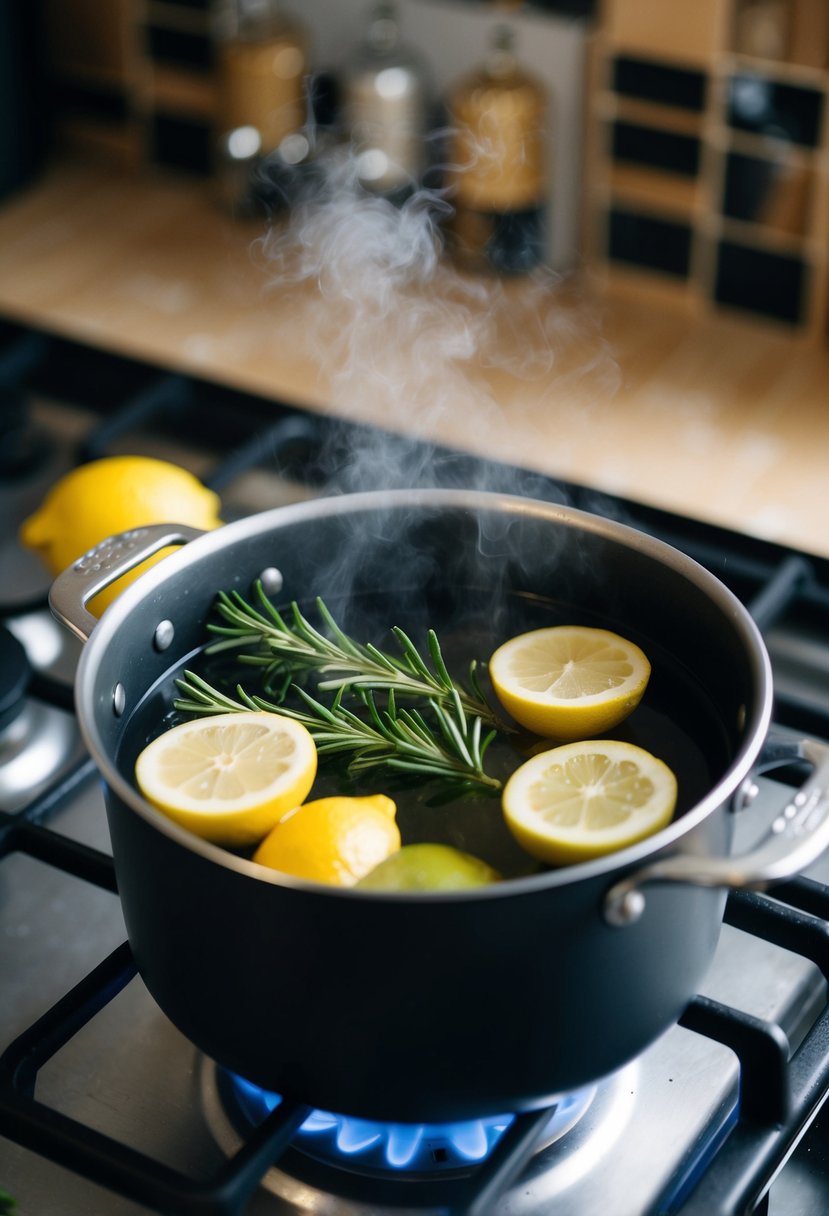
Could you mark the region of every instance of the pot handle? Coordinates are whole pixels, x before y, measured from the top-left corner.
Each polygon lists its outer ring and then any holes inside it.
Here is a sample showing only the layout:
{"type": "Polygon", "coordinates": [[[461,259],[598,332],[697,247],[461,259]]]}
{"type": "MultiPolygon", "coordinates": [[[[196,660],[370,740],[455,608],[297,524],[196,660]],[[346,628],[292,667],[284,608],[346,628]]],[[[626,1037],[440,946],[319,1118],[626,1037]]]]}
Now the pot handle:
{"type": "MultiPolygon", "coordinates": [[[[758,762],[758,771],[797,761],[805,761],[813,766],[813,772],[772,823],[768,832],[756,846],[746,853],[732,857],[712,857],[674,854],[643,867],[615,884],[606,894],[603,908],[605,920],[613,926],[625,926],[638,920],[644,911],[646,901],[641,887],[649,883],[683,883],[706,887],[762,890],[799,874],[816,860],[829,845],[829,744],[810,738],[790,740],[772,732],[758,762]]],[[[753,782],[743,788],[743,797],[751,800],[753,782]]]]}
{"type": "Polygon", "coordinates": [[[203,535],[203,531],[189,526],[176,524],[155,524],[126,531],[102,541],[78,559],[55,579],[49,593],[50,608],[55,617],[83,642],[89,639],[98,619],[86,609],[86,604],[103,589],[165,547],[185,544],[203,535]]]}

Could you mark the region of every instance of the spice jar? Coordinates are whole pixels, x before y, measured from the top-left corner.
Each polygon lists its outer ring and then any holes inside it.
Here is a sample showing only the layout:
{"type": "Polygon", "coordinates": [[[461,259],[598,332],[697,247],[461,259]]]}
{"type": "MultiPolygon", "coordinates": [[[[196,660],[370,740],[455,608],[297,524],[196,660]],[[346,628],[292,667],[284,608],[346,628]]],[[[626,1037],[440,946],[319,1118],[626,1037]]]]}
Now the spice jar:
{"type": "Polygon", "coordinates": [[[272,201],[285,194],[283,178],[307,157],[311,146],[306,132],[308,41],[304,28],[294,19],[283,13],[275,0],[235,0],[219,17],[217,44],[217,69],[218,141],[217,172],[221,196],[231,211],[247,210],[265,195],[272,195],[272,201]]]}
{"type": "Polygon", "coordinates": [[[544,255],[544,219],[548,191],[544,133],[548,114],[548,96],[544,86],[522,68],[515,54],[512,28],[502,25],[495,29],[487,57],[481,66],[455,88],[448,98],[449,120],[447,186],[454,212],[447,223],[447,241],[458,261],[474,269],[488,268],[507,273],[524,273],[540,263],[544,255]]]}
{"type": "Polygon", "coordinates": [[[342,119],[345,133],[355,147],[357,179],[366,190],[398,200],[407,197],[419,184],[426,162],[426,133],[429,91],[425,64],[417,53],[402,43],[396,8],[392,3],[377,3],[370,12],[364,40],[346,65],[343,76],[342,119]]]}

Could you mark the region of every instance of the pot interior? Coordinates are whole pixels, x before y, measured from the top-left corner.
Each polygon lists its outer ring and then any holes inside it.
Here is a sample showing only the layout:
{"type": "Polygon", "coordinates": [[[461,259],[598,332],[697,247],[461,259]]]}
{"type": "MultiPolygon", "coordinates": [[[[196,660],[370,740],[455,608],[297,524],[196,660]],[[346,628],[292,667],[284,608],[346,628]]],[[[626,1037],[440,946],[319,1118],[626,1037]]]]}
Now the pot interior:
{"type": "MultiPolygon", "coordinates": [[[[610,629],[639,644],[652,663],[652,675],[644,699],[630,717],[607,735],[637,744],[663,759],[678,777],[677,817],[694,807],[725,775],[744,739],[747,706],[753,697],[751,663],[727,613],[682,573],[615,538],[544,522],[493,517],[488,523],[466,512],[426,512],[410,517],[401,533],[371,514],[362,519],[330,517],[321,526],[290,529],[290,560],[279,563],[286,575],[284,591],[273,600],[285,612],[293,599],[315,626],[320,624],[314,601],[320,594],[340,625],[355,639],[398,653],[391,626],[401,626],[425,655],[427,629],[436,629],[447,665],[454,678],[464,680],[470,661],[477,660],[482,687],[498,707],[486,677],[486,660],[501,642],[524,631],[560,624],[583,624],[610,629]],[[357,528],[362,535],[361,555],[344,561],[344,543],[357,528]]],[[[502,820],[499,798],[486,795],[445,802],[439,782],[409,785],[390,779],[385,769],[354,784],[339,763],[323,756],[312,797],[333,793],[386,792],[395,798],[403,841],[445,842],[484,859],[509,878],[537,872],[540,867],[514,843],[502,820]]],[[[232,694],[239,680],[248,691],[262,693],[259,668],[244,667],[226,654],[210,656],[201,648],[189,649],[147,689],[121,724],[116,763],[131,784],[135,758],[148,741],[181,718],[173,706],[177,680],[188,667],[232,694]]],[[[202,562],[198,593],[207,606],[216,591],[236,586],[246,594],[252,579],[243,571],[271,565],[274,547],[285,553],[285,537],[260,538],[256,560],[243,559],[231,577],[227,558],[202,562]]],[[[495,741],[486,756],[486,771],[504,778],[537,748],[538,739],[520,735],[495,741]]],[[[164,590],[175,604],[175,587],[164,590]]],[[[204,638],[203,622],[193,637],[204,638]]]]}

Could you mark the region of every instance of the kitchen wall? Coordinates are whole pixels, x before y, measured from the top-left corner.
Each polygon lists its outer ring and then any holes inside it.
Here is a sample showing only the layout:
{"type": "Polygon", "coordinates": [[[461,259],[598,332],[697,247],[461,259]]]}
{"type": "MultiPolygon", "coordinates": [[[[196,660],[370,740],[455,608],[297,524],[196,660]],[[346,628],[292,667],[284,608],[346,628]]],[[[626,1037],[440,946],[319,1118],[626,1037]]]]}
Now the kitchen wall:
{"type": "MultiPolygon", "coordinates": [[[[574,266],[579,251],[586,49],[589,25],[586,19],[526,9],[508,17],[516,33],[516,47],[521,63],[544,83],[549,95],[547,122],[550,186],[547,222],[549,262],[558,270],[574,266]]],[[[483,59],[493,27],[506,17],[492,5],[450,0],[399,0],[399,15],[403,36],[429,63],[438,95],[444,95],[453,84],[483,59]]],[[[305,0],[294,9],[313,30],[313,52],[319,67],[335,69],[358,39],[362,20],[369,6],[365,0],[305,0]]]]}
{"type": "MultiPolygon", "coordinates": [[[[330,411],[331,400],[314,361],[302,355],[291,294],[271,293],[263,308],[261,271],[250,256],[251,228],[226,219],[211,202],[209,181],[183,174],[174,159],[161,163],[153,140],[159,118],[177,125],[191,151],[214,117],[206,6],[151,0],[51,0],[64,16],[77,16],[72,62],[62,65],[71,81],[62,134],[77,136],[76,148],[136,168],[127,178],[67,159],[29,192],[21,191],[0,205],[0,310],[83,342],[91,341],[153,364],[319,410],[330,411]],[[83,38],[85,14],[97,37],[83,38]],[[104,10],[112,23],[94,23],[104,10]]],[[[441,419],[431,436],[444,443],[825,554],[825,496],[829,419],[825,405],[829,347],[801,342],[800,330],[756,314],[704,306],[686,281],[682,309],[644,291],[641,272],[632,291],[614,266],[610,291],[598,292],[595,273],[558,293],[565,347],[551,374],[494,383],[504,421],[492,433],[462,417],[441,419]],[[597,297],[601,308],[579,328],[571,327],[570,301],[580,317],[597,297]],[[620,372],[610,387],[597,353],[616,358],[620,372]]],[[[723,36],[711,65],[696,51],[692,59],[710,78],[710,107],[701,112],[635,96],[617,61],[653,57],[657,35],[674,38],[667,22],[632,23],[646,0],[626,0],[614,10],[631,16],[596,35],[557,16],[529,10],[518,18],[518,48],[528,65],[546,74],[556,96],[554,209],[559,258],[573,254],[580,201],[590,218],[613,197],[653,212],[688,213],[709,253],[720,232],[744,245],[775,242],[775,251],[807,248],[816,300],[826,285],[827,209],[816,206],[806,238],[719,216],[710,172],[678,184],[658,165],[643,173],[609,162],[607,134],[616,118],[678,134],[701,134],[722,168],[721,150],[754,155],[759,147],[813,168],[816,181],[827,180],[826,147],[801,151],[722,122],[724,87],[737,67],[825,90],[827,68],[763,62],[723,36]],[[603,51],[596,85],[587,89],[591,122],[582,126],[576,76],[565,76],[588,41],[603,51]],[[591,131],[605,151],[592,168],[610,178],[581,194],[578,142],[591,131]]],[[[438,78],[445,81],[479,56],[493,13],[469,0],[401,0],[405,34],[432,56],[438,78]]],[[[328,66],[356,42],[362,0],[292,0],[315,26],[320,66],[328,66]]],[[[386,426],[382,403],[364,393],[348,406],[357,421],[386,426]]],[[[689,46],[681,64],[667,41],[658,62],[688,72],[689,46]]],[[[705,7],[701,2],[682,9],[699,24],[705,7]]],[[[405,423],[427,433],[414,410],[405,423]]],[[[639,74],[633,85],[641,93],[650,76],[639,74]]],[[[523,288],[510,284],[512,300],[523,288]]]]}
{"type": "MultiPolygon", "coordinates": [[[[549,91],[546,138],[550,167],[546,260],[560,271],[585,261],[608,286],[697,314],[727,308],[785,324],[825,344],[829,330],[829,21],[827,0],[698,0],[692,5],[653,4],[652,0],[604,0],[589,17],[575,0],[546,5],[498,5],[480,0],[398,0],[404,37],[425,56],[440,94],[481,60],[491,29],[507,16],[516,31],[519,57],[549,91]]],[[[50,20],[60,101],[59,137],[74,147],[139,169],[148,164],[208,173],[217,125],[212,16],[228,0],[40,0],[50,20]]],[[[360,37],[372,0],[283,0],[311,29],[313,68],[338,72],[360,37]]]]}
{"type": "MultiPolygon", "coordinates": [[[[148,164],[204,174],[210,166],[216,105],[213,65],[214,15],[225,0],[44,0],[51,36],[52,62],[59,100],[57,139],[74,150],[138,170],[148,164]]],[[[586,49],[590,18],[525,7],[514,13],[482,0],[399,0],[398,10],[404,38],[426,58],[438,96],[482,60],[492,29],[507,18],[515,30],[518,55],[524,66],[541,79],[549,95],[546,136],[550,181],[547,223],[547,259],[557,270],[572,267],[579,256],[586,49]]],[[[372,0],[285,0],[284,10],[293,13],[310,29],[312,69],[337,73],[360,39],[372,0]]]]}

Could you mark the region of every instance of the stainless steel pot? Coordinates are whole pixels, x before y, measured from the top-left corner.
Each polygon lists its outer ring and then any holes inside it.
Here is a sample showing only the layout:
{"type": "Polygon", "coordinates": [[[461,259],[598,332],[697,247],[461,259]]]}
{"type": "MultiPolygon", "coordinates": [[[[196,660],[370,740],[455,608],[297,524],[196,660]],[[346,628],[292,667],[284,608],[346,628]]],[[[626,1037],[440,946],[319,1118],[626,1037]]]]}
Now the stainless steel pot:
{"type": "MultiPolygon", "coordinates": [[[[621,1067],[671,1025],[697,990],[715,952],[728,887],[765,887],[806,867],[829,843],[826,746],[810,739],[793,745],[767,738],[773,697],[769,662],[762,640],[745,608],[715,577],[679,552],[619,523],[541,502],[462,490],[358,494],[279,508],[202,535],[174,525],[141,529],[103,543],[56,580],[50,601],[57,616],[81,637],[89,636],[77,674],[77,708],[85,740],[104,778],[119,892],[139,972],[164,1012],[206,1054],[256,1083],[317,1106],[364,1117],[396,1120],[451,1119],[538,1106],[621,1067]],[[216,591],[248,588],[260,575],[284,602],[322,596],[348,619],[439,631],[452,645],[491,648],[522,628],[562,621],[603,624],[642,644],[655,668],[646,698],[622,730],[661,754],[679,771],[680,814],[650,840],[595,862],[535,874],[507,865],[505,882],[471,891],[412,895],[322,887],[270,871],[189,835],[142,800],[131,770],[140,748],[164,726],[175,674],[198,661],[216,591]],[[755,770],[796,754],[818,766],[762,844],[746,856],[730,857],[733,811],[750,803],[755,770]],[[171,544],[185,545],[131,585],[96,623],[83,605],[95,594],[149,554],[171,544]]],[[[422,832],[453,831],[453,820],[421,808],[409,818],[422,832]]]]}

